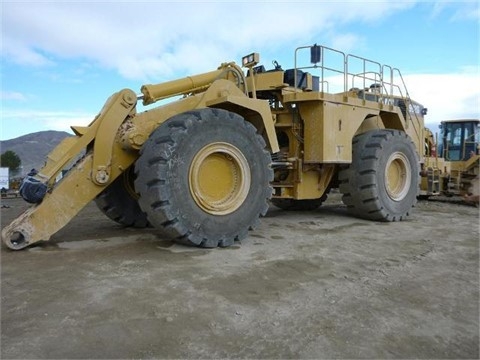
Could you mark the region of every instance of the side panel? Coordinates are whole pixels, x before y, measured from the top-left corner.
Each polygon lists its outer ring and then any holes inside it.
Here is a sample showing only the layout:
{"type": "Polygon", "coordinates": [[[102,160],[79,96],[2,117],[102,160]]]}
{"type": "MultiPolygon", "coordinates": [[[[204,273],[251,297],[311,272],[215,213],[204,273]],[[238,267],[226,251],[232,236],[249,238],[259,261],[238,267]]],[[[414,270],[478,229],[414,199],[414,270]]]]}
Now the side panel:
{"type": "Polygon", "coordinates": [[[298,104],[301,117],[304,123],[304,163],[350,163],[352,158],[352,139],[355,134],[367,116],[369,116],[375,110],[325,101],[313,101],[298,104]]]}

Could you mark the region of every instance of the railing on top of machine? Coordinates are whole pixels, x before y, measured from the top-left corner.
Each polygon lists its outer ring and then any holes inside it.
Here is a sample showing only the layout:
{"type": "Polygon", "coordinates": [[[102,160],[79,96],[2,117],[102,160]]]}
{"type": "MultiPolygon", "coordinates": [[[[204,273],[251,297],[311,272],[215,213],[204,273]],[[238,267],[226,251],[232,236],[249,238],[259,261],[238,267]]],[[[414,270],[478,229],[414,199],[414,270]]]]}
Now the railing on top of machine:
{"type": "Polygon", "coordinates": [[[294,84],[298,84],[297,76],[297,70],[310,69],[318,69],[318,91],[325,92],[325,83],[327,87],[327,93],[331,84],[335,84],[339,93],[344,93],[355,89],[359,98],[365,101],[373,101],[389,105],[400,106],[407,125],[409,120],[414,124],[415,132],[421,131],[423,122],[419,118],[416,110],[411,100],[402,75],[399,69],[361,57],[343,52],[332,48],[315,44],[316,45],[298,47],[295,52],[294,84]],[[299,63],[298,52],[310,48],[310,64],[304,65],[299,63]]]}

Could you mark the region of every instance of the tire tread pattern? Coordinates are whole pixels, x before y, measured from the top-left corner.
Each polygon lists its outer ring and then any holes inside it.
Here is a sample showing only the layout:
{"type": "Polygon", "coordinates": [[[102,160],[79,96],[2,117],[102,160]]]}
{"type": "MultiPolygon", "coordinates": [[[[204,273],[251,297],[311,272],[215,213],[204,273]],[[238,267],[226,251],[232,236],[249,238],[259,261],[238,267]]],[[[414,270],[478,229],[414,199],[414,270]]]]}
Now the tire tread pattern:
{"type": "MultiPolygon", "coordinates": [[[[273,171],[269,166],[271,159],[270,153],[266,149],[266,144],[262,136],[258,134],[256,128],[237,114],[222,109],[210,108],[194,110],[177,115],[160,125],[151,135],[140,151],[140,158],[137,160],[135,170],[137,177],[135,184],[136,191],[140,194],[140,206],[146,212],[151,223],[164,235],[181,244],[205,247],[224,247],[232,245],[234,241],[243,239],[248,235],[248,230],[254,228],[258,223],[258,217],[265,215],[268,209],[268,201],[271,197],[273,192],[270,183],[273,179],[273,171]],[[212,237],[203,236],[195,227],[191,227],[185,219],[187,215],[179,210],[181,208],[171,200],[175,189],[174,179],[171,178],[170,169],[172,163],[183,161],[182,150],[178,145],[188,137],[194,137],[196,131],[201,131],[201,126],[207,126],[213,121],[221,128],[221,121],[227,121],[243,129],[239,129],[239,133],[247,133],[252,145],[257,151],[255,160],[258,164],[260,171],[265,172],[261,177],[266,179],[266,183],[261,185],[263,187],[261,196],[252,210],[254,212],[248,220],[240,219],[238,228],[235,234],[226,236],[222,234],[212,237]]],[[[175,190],[189,192],[189,189],[177,189],[175,190]]]]}
{"type": "Polygon", "coordinates": [[[380,129],[367,132],[356,136],[352,141],[353,149],[351,165],[339,173],[339,190],[343,194],[342,200],[352,215],[361,218],[378,221],[400,221],[409,216],[412,208],[416,205],[416,201],[419,191],[418,185],[420,180],[418,160],[418,156],[412,141],[404,131],[385,129],[380,129]],[[388,155],[384,154],[392,149],[392,144],[397,144],[406,148],[410,147],[408,154],[412,169],[412,187],[402,204],[390,207],[384,191],[379,184],[379,178],[384,176],[384,169],[379,168],[380,159],[388,155]]]}
{"type": "Polygon", "coordinates": [[[129,181],[124,177],[133,176],[130,170],[126,170],[124,174],[120,175],[117,179],[98,195],[94,200],[99,210],[112,220],[123,226],[127,227],[144,228],[150,225],[148,221],[147,216],[141,209],[136,198],[132,197],[129,191],[125,189],[124,181],[129,181]]]}

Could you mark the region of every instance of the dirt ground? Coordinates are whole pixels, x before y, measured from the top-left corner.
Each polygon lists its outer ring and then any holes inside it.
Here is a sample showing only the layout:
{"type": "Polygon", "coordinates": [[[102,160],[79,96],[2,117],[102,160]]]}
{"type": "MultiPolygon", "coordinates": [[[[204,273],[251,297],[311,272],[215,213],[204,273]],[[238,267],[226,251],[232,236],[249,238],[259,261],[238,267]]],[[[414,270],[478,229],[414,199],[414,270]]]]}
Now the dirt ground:
{"type": "MultiPolygon", "coordinates": [[[[337,193],[333,194],[324,206],[313,212],[288,212],[272,207],[257,229],[245,240],[230,248],[208,250],[177,245],[156,236],[153,230],[123,229],[105,217],[91,204],[49,242],[17,252],[1,248],[1,358],[86,358],[90,359],[151,358],[434,358],[479,359],[479,208],[435,201],[420,201],[410,220],[397,223],[376,223],[348,217],[337,193]]],[[[27,205],[20,199],[4,199],[1,211],[2,226],[8,224],[27,205]]]]}

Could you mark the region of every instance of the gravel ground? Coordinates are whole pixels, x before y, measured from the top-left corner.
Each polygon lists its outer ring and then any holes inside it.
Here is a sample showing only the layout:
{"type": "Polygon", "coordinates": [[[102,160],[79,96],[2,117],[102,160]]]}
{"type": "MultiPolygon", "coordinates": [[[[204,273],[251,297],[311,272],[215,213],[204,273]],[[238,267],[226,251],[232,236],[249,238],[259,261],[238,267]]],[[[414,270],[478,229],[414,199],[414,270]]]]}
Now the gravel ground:
{"type": "MultiPolygon", "coordinates": [[[[396,223],[376,223],[348,217],[338,194],[332,194],[325,205],[313,212],[288,212],[272,207],[257,229],[244,241],[226,249],[201,249],[177,245],[157,236],[153,230],[124,229],[107,219],[91,204],[48,242],[16,252],[1,246],[1,358],[75,359],[200,358],[356,358],[479,359],[479,208],[436,201],[420,201],[410,220],[396,223]]],[[[1,222],[4,227],[27,206],[21,199],[2,199],[1,222]]]]}

